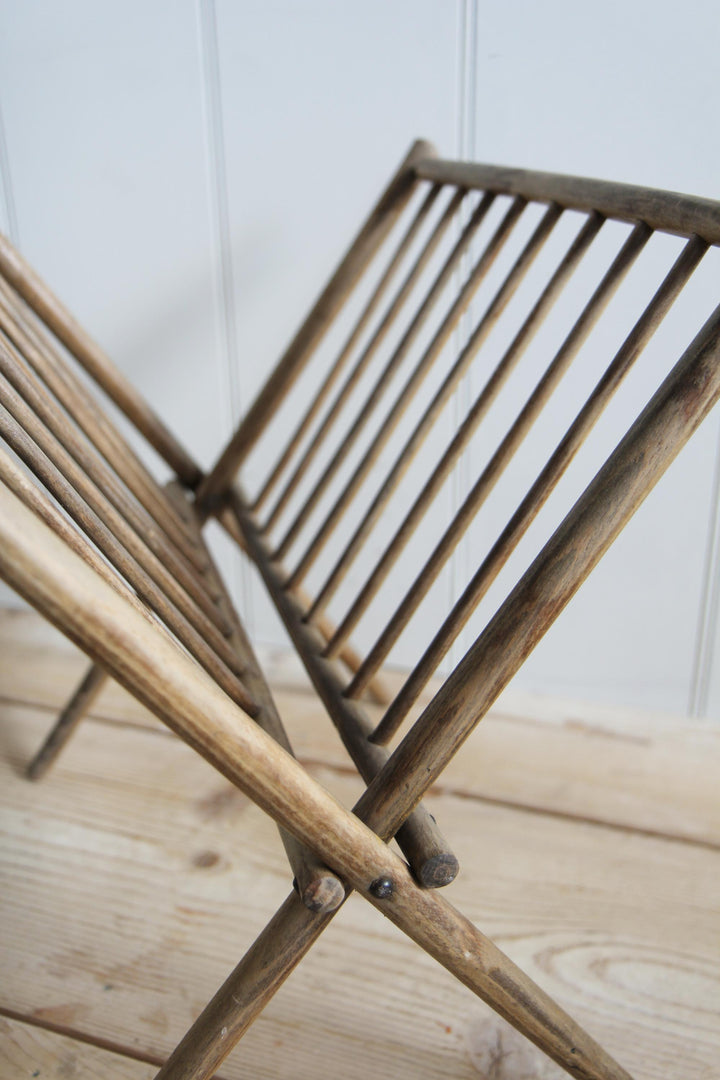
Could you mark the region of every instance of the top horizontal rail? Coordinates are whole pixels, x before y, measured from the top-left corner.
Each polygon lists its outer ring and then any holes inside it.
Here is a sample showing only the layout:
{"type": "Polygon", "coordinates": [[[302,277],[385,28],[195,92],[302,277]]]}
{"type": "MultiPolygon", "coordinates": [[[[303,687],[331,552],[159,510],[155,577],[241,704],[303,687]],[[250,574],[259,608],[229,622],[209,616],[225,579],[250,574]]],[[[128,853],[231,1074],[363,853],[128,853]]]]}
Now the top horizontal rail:
{"type": "Polygon", "coordinates": [[[420,179],[501,194],[521,195],[528,199],[543,202],[556,202],[565,208],[586,211],[598,211],[606,217],[632,222],[643,221],[655,230],[674,233],[688,237],[695,234],[711,244],[720,245],[720,202],[708,199],[633,185],[516,168],[430,158],[424,158],[414,164],[415,175],[420,179]]]}

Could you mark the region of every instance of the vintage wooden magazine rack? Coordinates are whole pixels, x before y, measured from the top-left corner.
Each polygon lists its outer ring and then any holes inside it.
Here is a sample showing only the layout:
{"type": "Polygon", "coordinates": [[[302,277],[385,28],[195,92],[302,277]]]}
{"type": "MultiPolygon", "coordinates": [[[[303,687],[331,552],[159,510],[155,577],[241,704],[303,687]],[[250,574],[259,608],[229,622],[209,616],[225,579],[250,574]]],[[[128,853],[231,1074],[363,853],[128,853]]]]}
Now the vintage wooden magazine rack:
{"type": "Polygon", "coordinates": [[[89,655],[93,665],[29,770],[37,778],[47,767],[109,674],[272,816],[281,829],[295,887],[158,1074],[164,1080],[209,1077],[331,919],[349,890],[355,889],[574,1077],[628,1080],[628,1073],[437,891],[457,873],[456,858],[421,800],[720,395],[720,306],[685,339],[682,355],[615,450],[392,752],[386,748],[562,476],[604,408],[711,245],[720,245],[720,203],[622,185],[438,159],[427,143],[412,147],[212,471],[205,473],[6,240],[0,246],[0,431],[8,449],[0,453],[0,575],[89,655]],[[620,347],[606,346],[602,373],[509,520],[443,615],[423,601],[576,356],[584,354],[603,313],[655,231],[683,237],[650,301],[637,310],[620,347]],[[295,760],[263,673],[205,543],[202,525],[216,517],[254,564],[367,788],[352,813],[338,804],[295,760]],[[441,495],[500,392],[590,250],[619,221],[617,250],[525,394],[525,403],[473,476],[451,521],[443,518],[441,495]],[[380,680],[389,651],[419,611],[430,642],[398,692],[389,696],[380,680]],[[456,389],[507,312],[514,326],[464,416],[458,417],[456,389]],[[153,479],[122,423],[90,393],[88,374],[174,472],[166,486],[153,479]],[[571,224],[567,244],[529,300],[522,288],[552,233],[571,224]],[[356,649],[350,637],[378,597],[392,604],[370,647],[356,649]],[[398,518],[397,493],[414,460],[423,460],[422,479],[398,518]],[[523,242],[481,305],[482,285],[495,280],[507,240],[524,226],[523,242]],[[412,563],[432,509],[441,526],[428,555],[412,563]],[[362,702],[370,695],[387,706],[377,727],[362,702]],[[388,540],[374,550],[371,539],[379,522],[393,520],[388,540]],[[391,592],[398,568],[411,563],[411,586],[391,592]],[[434,388],[409,428],[408,410],[428,384],[434,388]],[[330,364],[322,356],[334,333],[342,334],[330,364]],[[331,600],[345,596],[345,611],[331,622],[331,600]],[[356,566],[361,555],[371,560],[357,588],[356,566]],[[386,845],[395,835],[406,860],[386,845]]]}

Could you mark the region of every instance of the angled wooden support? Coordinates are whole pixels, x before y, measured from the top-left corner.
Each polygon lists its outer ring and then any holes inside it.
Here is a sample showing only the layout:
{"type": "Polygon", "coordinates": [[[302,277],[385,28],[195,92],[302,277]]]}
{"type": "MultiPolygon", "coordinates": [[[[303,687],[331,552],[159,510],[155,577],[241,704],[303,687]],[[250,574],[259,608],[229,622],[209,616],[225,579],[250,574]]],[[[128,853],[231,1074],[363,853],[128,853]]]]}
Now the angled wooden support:
{"type": "Polygon", "coordinates": [[[543,508],[645,347],[661,342],[665,319],[711,247],[720,245],[720,203],[598,181],[439,160],[424,142],[412,147],[236,433],[207,476],[8,243],[0,242],[0,438],[0,575],[87,653],[93,663],[28,772],[36,779],[45,771],[110,675],[278,822],[296,887],[159,1072],[159,1080],[208,1079],[323,930],[348,893],[354,889],[573,1076],[586,1080],[630,1080],[627,1072],[436,890],[454,879],[458,862],[422,799],[720,395],[720,306],[703,325],[688,306],[684,353],[664,381],[655,378],[645,406],[575,504],[560,510],[550,538],[509,589],[462,659],[421,708],[419,697],[543,508]],[[340,806],[294,759],[284,725],[243,623],[205,544],[202,526],[214,515],[256,569],[326,710],[367,787],[352,812],[340,806]],[[489,516],[495,490],[512,473],[521,449],[580,367],[586,386],[499,527],[489,516]],[[165,491],[141,462],[72,365],[83,367],[171,466],[176,477],[165,491]],[[428,605],[431,589],[462,539],[478,523],[486,545],[443,603],[428,605]],[[342,345],[323,372],[310,361],[361,279],[367,287],[340,328],[342,345]],[[408,677],[391,693],[381,671],[410,631],[420,643],[408,677]],[[290,425],[281,406],[306,382],[313,382],[290,425]],[[651,257],[657,260],[650,294],[637,289],[636,273],[651,257]],[[653,247],[655,232],[678,235],[676,252],[653,247]],[[607,325],[620,302],[622,334],[607,325]],[[504,414],[497,407],[514,386],[517,396],[504,414]],[[406,721],[408,729],[393,749],[384,748],[406,721]],[[537,348],[542,354],[530,372],[523,366],[537,348]],[[446,497],[460,470],[453,509],[446,497]],[[271,444],[273,461],[256,460],[271,444]],[[405,859],[387,845],[395,836],[405,859]],[[549,321],[560,329],[544,340],[549,321]]]}

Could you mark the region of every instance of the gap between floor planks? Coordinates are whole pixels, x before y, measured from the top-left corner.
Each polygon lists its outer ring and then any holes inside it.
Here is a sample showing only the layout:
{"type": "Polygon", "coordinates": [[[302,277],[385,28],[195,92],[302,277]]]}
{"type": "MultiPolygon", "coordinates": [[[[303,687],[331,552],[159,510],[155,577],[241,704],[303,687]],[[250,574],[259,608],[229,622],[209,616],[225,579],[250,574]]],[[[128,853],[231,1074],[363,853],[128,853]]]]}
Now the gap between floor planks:
{"type": "MultiPolygon", "coordinates": [[[[46,708],[4,704],[2,711],[3,866],[7,907],[0,1011],[11,1010],[14,1018],[148,1058],[163,1057],[287,890],[287,870],[271,823],[176,740],[145,730],[89,721],[45,784],[29,786],[19,771],[52,719],[46,708]]],[[[430,804],[457,845],[464,869],[450,896],[612,1049],[640,1080],[714,1078],[720,1049],[716,974],[718,945],[716,901],[720,876],[720,856],[691,844],[677,843],[456,799],[447,790],[430,804]]],[[[544,1078],[556,1075],[484,1008],[373,912],[355,899],[291,979],[223,1070],[225,1076],[316,1077],[319,1061],[353,1079],[377,1071],[416,1076],[544,1078]],[[492,1074],[492,1053],[504,1061],[505,1072],[492,1074]]],[[[312,766],[322,781],[348,803],[359,787],[330,761],[312,766]]],[[[591,740],[596,770],[616,740],[575,727],[571,737],[591,740]]],[[[64,1075],[40,1035],[28,1036],[25,1024],[23,1038],[42,1046],[49,1077],[64,1075]]],[[[147,1067],[122,1061],[119,1078],[148,1076],[147,1067]]],[[[47,696],[52,671],[41,664],[35,670],[47,696]]],[[[522,746],[531,724],[507,723],[522,746]]],[[[76,1043],[75,1058],[86,1065],[91,1048],[76,1043]]],[[[313,707],[303,702],[304,724],[312,730],[313,707]]],[[[621,746],[645,748],[644,739],[619,739],[621,746]]],[[[107,1050],[102,1075],[115,1077],[107,1050]]],[[[322,748],[324,725],[312,745],[322,748]]],[[[71,655],[61,651],[61,668],[71,655]]]]}
{"type": "MultiPolygon", "coordinates": [[[[438,791],[559,816],[720,847],[720,799],[716,796],[720,763],[720,727],[638,710],[612,708],[510,692],[503,696],[440,779],[438,791]]],[[[0,699],[55,709],[70,694],[84,671],[86,660],[33,612],[0,610],[0,699]]],[[[264,659],[280,710],[300,760],[355,775],[351,762],[306,680],[284,653],[267,650],[264,659]]],[[[116,684],[110,683],[90,713],[95,719],[141,725],[169,735],[165,728],[116,684]]]]}

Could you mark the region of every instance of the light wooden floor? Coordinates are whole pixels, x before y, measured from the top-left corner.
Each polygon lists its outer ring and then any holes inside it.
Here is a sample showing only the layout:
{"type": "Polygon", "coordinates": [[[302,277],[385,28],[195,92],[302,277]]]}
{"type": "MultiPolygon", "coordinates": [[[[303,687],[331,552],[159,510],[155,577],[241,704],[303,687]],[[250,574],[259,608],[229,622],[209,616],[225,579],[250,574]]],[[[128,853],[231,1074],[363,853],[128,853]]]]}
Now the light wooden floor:
{"type": "MultiPolygon", "coordinates": [[[[288,873],[274,827],[243,797],[115,687],[107,691],[51,775],[37,785],[24,780],[21,772],[83,668],[84,660],[32,614],[0,614],[0,871],[2,878],[0,940],[0,1078],[147,1080],[288,892],[288,873]]],[[[720,730],[673,720],[506,695],[447,772],[429,804],[461,858],[462,874],[448,892],[452,900],[585,1025],[640,1080],[710,1080],[720,1075],[720,730]]],[[[353,897],[221,1070],[222,1076],[318,1080],[317,1076],[542,1080],[564,1076],[359,898],[353,897]]],[[[270,657],[281,707],[300,757],[322,782],[349,805],[360,791],[340,746],[310,694],[292,682],[280,657],[270,657]]]]}

